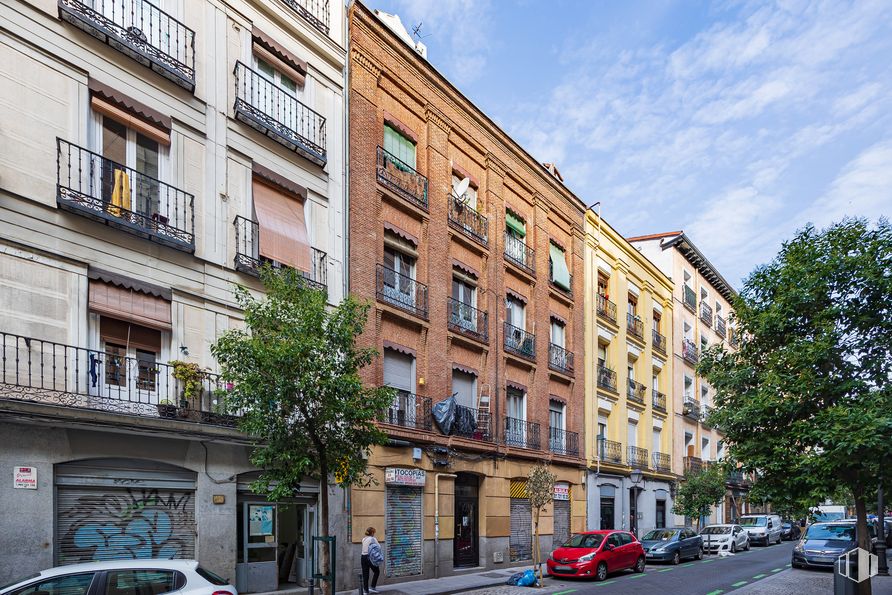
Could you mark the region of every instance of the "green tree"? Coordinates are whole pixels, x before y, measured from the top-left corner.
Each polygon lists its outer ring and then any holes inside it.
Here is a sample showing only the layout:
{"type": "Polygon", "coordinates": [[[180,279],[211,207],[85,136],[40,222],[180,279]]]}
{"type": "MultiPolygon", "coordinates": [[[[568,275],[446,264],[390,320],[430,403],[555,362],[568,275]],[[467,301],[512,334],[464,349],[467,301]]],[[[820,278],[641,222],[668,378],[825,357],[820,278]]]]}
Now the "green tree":
{"type": "Polygon", "coordinates": [[[540,537],[539,532],[539,520],[542,509],[553,502],[554,490],[554,485],[557,478],[550,470],[547,463],[539,463],[529,471],[527,483],[527,491],[533,513],[533,558],[534,566],[539,575],[539,581],[542,582],[540,537]]]}
{"type": "Polygon", "coordinates": [[[726,493],[724,468],[720,465],[713,464],[705,467],[697,472],[685,473],[683,481],[677,489],[673,507],[673,513],[695,519],[695,527],[699,530],[700,518],[708,514],[712,506],[719,505],[723,500],[726,493]]]}
{"type": "Polygon", "coordinates": [[[774,260],[751,273],[733,306],[741,340],[738,352],[728,352],[717,345],[703,355],[698,371],[715,387],[717,408],[713,416],[730,445],[730,455],[750,471],[757,471],[769,491],[788,494],[793,499],[831,493],[840,484],[850,491],[856,508],[860,547],[870,549],[867,528],[867,499],[874,495],[881,466],[892,458],[892,227],[883,219],[875,227],[862,220],[847,219],[820,232],[808,225],[783,246],[774,260]]]}
{"type": "MultiPolygon", "coordinates": [[[[250,461],[263,472],[252,488],[275,502],[292,497],[302,480],[317,479],[320,485],[320,534],[329,536],[329,481],[332,476],[342,485],[370,483],[365,461],[372,445],[383,443],[386,437],[374,424],[379,413],[393,401],[391,390],[363,387],[358,371],[372,362],[376,351],[357,347],[356,342],[366,323],[368,307],[349,297],[335,308],[328,308],[325,293],[308,287],[298,272],[291,269],[275,270],[267,266],[260,272],[267,294],[257,299],[244,287],[237,288],[236,297],[245,314],[245,329],[227,330],[211,348],[221,366],[223,378],[234,386],[227,396],[227,406],[242,413],[240,428],[255,440],[250,461]]],[[[329,547],[321,547],[320,560],[323,574],[329,573],[329,547]]]]}

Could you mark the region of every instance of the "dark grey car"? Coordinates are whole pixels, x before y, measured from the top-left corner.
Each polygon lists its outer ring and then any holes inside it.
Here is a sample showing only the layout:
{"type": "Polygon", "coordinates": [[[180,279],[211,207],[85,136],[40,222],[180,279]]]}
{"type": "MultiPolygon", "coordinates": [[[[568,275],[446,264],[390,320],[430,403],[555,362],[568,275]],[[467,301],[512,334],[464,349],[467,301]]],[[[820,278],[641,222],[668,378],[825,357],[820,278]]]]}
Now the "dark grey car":
{"type": "Polygon", "coordinates": [[[675,528],[655,529],[642,536],[640,540],[645,552],[647,562],[662,561],[677,564],[684,558],[692,558],[703,559],[703,538],[690,528],[675,528]]]}
{"type": "MultiPolygon", "coordinates": [[[[792,552],[792,567],[797,568],[811,567],[824,568],[832,568],[838,557],[858,547],[855,521],[836,521],[832,522],[821,522],[810,525],[792,552]]],[[[871,540],[875,540],[875,529],[873,525],[869,525],[871,540]]]]}

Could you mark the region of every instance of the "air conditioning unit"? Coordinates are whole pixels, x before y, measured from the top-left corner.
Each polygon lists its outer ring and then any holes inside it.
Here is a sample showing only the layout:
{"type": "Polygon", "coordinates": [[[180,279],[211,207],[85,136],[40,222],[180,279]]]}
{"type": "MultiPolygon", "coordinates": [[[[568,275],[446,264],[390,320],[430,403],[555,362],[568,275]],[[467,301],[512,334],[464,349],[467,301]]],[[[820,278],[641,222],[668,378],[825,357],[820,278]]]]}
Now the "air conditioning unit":
{"type": "Polygon", "coordinates": [[[504,552],[502,551],[495,551],[497,552],[493,552],[493,562],[496,563],[503,563],[504,561],[504,552]]]}

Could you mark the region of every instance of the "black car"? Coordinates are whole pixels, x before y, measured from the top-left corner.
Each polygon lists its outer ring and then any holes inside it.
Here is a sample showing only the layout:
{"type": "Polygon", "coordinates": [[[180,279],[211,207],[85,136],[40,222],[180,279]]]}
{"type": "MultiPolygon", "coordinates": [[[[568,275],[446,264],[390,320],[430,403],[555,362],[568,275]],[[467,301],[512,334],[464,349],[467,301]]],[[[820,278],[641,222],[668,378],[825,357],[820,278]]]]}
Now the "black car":
{"type": "Polygon", "coordinates": [[[798,522],[786,520],[782,521],[782,531],[781,536],[782,540],[798,540],[802,534],[798,522]]]}
{"type": "MultiPolygon", "coordinates": [[[[858,547],[855,521],[845,520],[843,521],[821,522],[810,525],[792,552],[792,567],[797,568],[806,568],[810,567],[825,568],[831,569],[838,557],[858,547]]],[[[873,525],[869,525],[871,540],[875,541],[875,530],[873,525]]]]}

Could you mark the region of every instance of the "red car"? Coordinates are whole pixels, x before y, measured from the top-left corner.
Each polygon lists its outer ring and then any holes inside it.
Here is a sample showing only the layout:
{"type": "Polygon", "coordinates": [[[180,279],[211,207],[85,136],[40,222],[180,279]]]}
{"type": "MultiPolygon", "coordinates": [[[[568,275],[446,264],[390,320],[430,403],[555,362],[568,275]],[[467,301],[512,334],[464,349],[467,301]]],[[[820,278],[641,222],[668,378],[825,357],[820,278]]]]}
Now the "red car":
{"type": "Polygon", "coordinates": [[[640,542],[630,532],[614,530],[600,530],[581,533],[573,536],[564,544],[553,552],[547,563],[548,572],[553,576],[566,576],[593,577],[600,582],[610,573],[631,568],[639,574],[645,570],[645,553],[640,542]]]}

